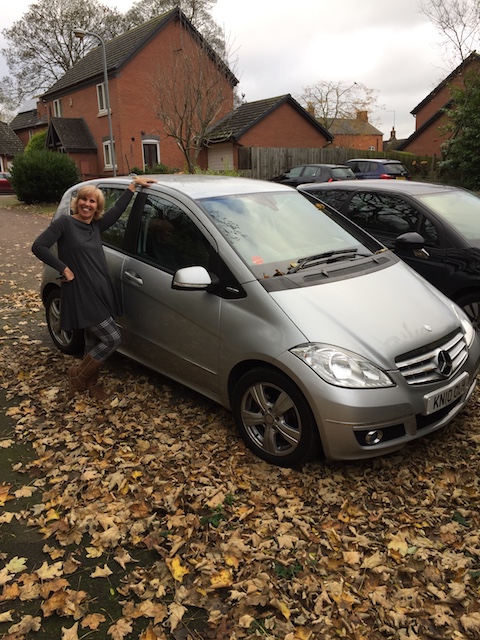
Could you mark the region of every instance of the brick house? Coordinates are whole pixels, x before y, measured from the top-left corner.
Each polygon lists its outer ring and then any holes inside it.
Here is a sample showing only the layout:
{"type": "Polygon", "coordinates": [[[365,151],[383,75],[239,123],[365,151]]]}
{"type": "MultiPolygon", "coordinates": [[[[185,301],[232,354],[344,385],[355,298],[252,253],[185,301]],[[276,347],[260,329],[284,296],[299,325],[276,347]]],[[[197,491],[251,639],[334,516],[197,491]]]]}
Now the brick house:
{"type": "Polygon", "coordinates": [[[421,101],[411,112],[415,117],[415,132],[403,142],[399,149],[414,154],[440,158],[442,154],[441,145],[449,136],[442,129],[448,122],[448,117],[443,111],[451,105],[451,86],[462,87],[465,74],[471,71],[476,72],[480,71],[480,55],[473,51],[466,59],[421,101]]]}
{"type": "Polygon", "coordinates": [[[32,99],[23,105],[10,124],[11,129],[14,131],[25,147],[33,135],[47,129],[48,125],[47,112],[44,103],[36,99],[32,99]]]}
{"type": "Polygon", "coordinates": [[[20,139],[8,124],[0,121],[0,171],[4,172],[8,172],[11,162],[16,155],[23,152],[24,146],[20,139]]]}
{"type": "Polygon", "coordinates": [[[363,150],[379,151],[383,151],[383,133],[371,124],[368,120],[368,111],[357,111],[356,118],[335,118],[329,128],[329,133],[334,136],[334,147],[363,150]]]}
{"type": "MultiPolygon", "coordinates": [[[[141,25],[107,42],[105,46],[108,74],[108,88],[117,175],[127,175],[133,167],[143,168],[160,162],[172,168],[184,169],[185,159],[173,138],[167,136],[162,120],[158,117],[155,104],[154,83],[158,77],[173,77],[179,58],[193,60],[200,59],[199,50],[204,59],[202,63],[209,66],[209,73],[216,74],[224,100],[218,110],[217,119],[233,109],[233,88],[238,82],[236,78],[180,10],[176,8],[141,25]]],[[[97,47],[80,60],[42,96],[48,117],[47,148],[70,154],[76,163],[83,178],[113,175],[113,169],[105,88],[102,47],[97,47]]],[[[206,152],[199,162],[205,162],[206,152]]],[[[183,78],[187,87],[189,78],[183,78]]]]}
{"type": "Polygon", "coordinates": [[[250,168],[239,163],[239,152],[241,148],[256,147],[283,148],[320,148],[331,144],[333,137],[320,123],[289,94],[243,104],[228,114],[211,128],[208,135],[208,167],[214,170],[237,169],[250,168]]]}

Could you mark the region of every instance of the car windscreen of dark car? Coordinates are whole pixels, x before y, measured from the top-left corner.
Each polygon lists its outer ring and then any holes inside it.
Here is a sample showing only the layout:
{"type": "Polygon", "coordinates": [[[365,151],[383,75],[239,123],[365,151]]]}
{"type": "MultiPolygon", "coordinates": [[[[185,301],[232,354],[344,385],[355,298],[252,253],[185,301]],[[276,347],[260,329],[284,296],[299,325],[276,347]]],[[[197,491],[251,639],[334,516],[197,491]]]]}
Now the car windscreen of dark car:
{"type": "Polygon", "coordinates": [[[303,258],[335,253],[339,256],[342,251],[351,250],[356,255],[365,257],[379,250],[381,245],[346,221],[343,227],[335,220],[308,200],[296,192],[288,193],[283,191],[276,193],[272,192],[210,198],[199,201],[219,230],[258,279],[268,277],[287,272],[303,258]]]}
{"type": "Polygon", "coordinates": [[[470,192],[461,190],[453,190],[444,192],[430,193],[416,196],[418,200],[422,202],[445,220],[469,241],[476,240],[480,242],[480,198],[470,192]]]}

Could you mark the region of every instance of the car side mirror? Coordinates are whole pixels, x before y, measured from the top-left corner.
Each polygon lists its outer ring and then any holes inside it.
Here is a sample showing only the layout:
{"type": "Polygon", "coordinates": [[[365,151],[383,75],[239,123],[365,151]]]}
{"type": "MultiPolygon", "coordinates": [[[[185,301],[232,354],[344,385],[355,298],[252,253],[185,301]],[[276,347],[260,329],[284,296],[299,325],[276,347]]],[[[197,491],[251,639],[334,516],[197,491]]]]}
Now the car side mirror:
{"type": "Polygon", "coordinates": [[[201,266],[194,266],[182,268],[175,272],[172,282],[172,289],[181,290],[205,290],[212,285],[212,280],[209,274],[205,268],[201,266]]]}
{"type": "Polygon", "coordinates": [[[419,250],[424,248],[425,242],[423,236],[416,232],[408,232],[398,236],[395,240],[395,250],[419,250]]]}

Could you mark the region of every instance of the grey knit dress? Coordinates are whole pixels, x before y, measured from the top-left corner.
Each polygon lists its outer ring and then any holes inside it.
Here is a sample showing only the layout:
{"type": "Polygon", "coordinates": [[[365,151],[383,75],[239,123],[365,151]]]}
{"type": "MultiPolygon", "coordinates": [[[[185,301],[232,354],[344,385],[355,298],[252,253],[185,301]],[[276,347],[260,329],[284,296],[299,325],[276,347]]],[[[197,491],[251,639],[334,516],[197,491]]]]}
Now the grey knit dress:
{"type": "Polygon", "coordinates": [[[99,220],[85,223],[65,214],[52,221],[50,225],[35,241],[32,246],[33,253],[43,262],[62,273],[67,265],[76,276],[72,281],[61,283],[61,329],[65,330],[80,329],[96,325],[108,318],[121,315],[122,309],[111,282],[101,241],[101,232],[113,225],[125,210],[133,196],[133,192],[127,188],[120,198],[99,220]],[[58,249],[58,257],[50,249],[56,242],[58,249]]]}

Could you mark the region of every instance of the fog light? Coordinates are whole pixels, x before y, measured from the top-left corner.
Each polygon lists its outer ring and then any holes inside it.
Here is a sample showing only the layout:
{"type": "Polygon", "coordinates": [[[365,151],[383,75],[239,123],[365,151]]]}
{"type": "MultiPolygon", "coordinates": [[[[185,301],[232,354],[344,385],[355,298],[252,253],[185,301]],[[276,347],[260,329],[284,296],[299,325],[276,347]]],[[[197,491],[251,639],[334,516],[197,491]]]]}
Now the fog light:
{"type": "Polygon", "coordinates": [[[368,432],[365,437],[365,441],[367,445],[375,445],[381,442],[383,438],[383,432],[380,430],[374,430],[368,432]]]}

